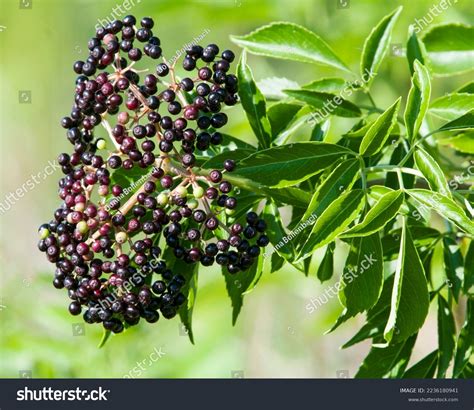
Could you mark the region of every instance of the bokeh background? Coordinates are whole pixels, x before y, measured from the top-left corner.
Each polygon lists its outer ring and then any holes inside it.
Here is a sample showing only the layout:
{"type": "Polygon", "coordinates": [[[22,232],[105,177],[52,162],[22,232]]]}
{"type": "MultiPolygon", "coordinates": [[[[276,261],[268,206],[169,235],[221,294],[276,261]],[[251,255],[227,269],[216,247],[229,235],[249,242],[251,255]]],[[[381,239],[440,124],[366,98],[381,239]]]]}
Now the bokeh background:
{"type": "MultiPolygon", "coordinates": [[[[322,294],[329,283],[321,285],[313,272],[309,277],[286,267],[273,274],[265,274],[254,291],[245,298],[244,308],[235,327],[231,326],[231,310],[222,275],[214,269],[202,270],[194,318],[195,346],[181,331],[177,320],[141,325],[111,339],[103,349],[97,349],[102,331],[96,326],[76,327],[80,319],[67,314],[67,298],[64,292],[55,290],[51,284],[53,269],[36,249],[38,225],[49,219],[57,205],[56,187],[59,171],[33,185],[7,212],[0,211],[0,377],[123,377],[127,375],[135,377],[322,377],[353,376],[369,348],[366,342],[344,351],[338,348],[354,334],[363,321],[362,316],[347,323],[331,335],[323,335],[342,310],[336,298],[310,315],[305,307],[311,298],[322,294]]],[[[70,110],[75,77],[71,65],[76,59],[86,59],[87,43],[99,19],[110,18],[114,7],[125,4],[123,0],[0,0],[0,149],[1,201],[47,167],[69,145],[58,120],[70,110]]],[[[190,0],[130,0],[130,13],[139,17],[147,15],[155,19],[155,31],[162,40],[165,57],[170,57],[206,29],[210,31],[202,43],[214,43],[236,49],[229,40],[229,34],[244,34],[269,22],[286,20],[304,25],[324,38],[350,67],[357,71],[363,42],[373,26],[398,5],[404,5],[404,10],[394,32],[392,52],[386,59],[374,84],[373,94],[379,105],[385,107],[399,95],[406,95],[410,84],[407,62],[396,52],[405,44],[408,25],[425,16],[436,0],[190,0]]],[[[284,62],[249,55],[249,61],[257,80],[274,76],[284,76],[301,84],[333,73],[317,66],[284,62]]],[[[434,23],[453,21],[472,23],[474,10],[470,1],[461,0],[434,19],[434,23]]],[[[437,340],[433,311],[421,333],[412,359],[417,360],[435,348],[437,340]]],[[[253,137],[240,108],[234,106],[232,123],[226,129],[229,134],[251,141],[253,137]]],[[[467,75],[450,78],[437,78],[434,83],[433,98],[455,89],[469,80],[467,75]]],[[[333,284],[341,270],[341,265],[329,285],[333,284]]]]}

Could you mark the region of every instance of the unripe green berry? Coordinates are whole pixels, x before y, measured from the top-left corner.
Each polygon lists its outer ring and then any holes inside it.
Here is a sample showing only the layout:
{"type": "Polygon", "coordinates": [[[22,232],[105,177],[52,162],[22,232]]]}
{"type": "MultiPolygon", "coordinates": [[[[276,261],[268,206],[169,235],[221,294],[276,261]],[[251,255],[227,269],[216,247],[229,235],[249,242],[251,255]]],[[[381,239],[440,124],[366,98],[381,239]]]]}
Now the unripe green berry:
{"type": "Polygon", "coordinates": [[[235,209],[230,209],[226,208],[225,211],[226,215],[229,215],[230,216],[234,214],[235,213],[235,209]]]}
{"type": "Polygon", "coordinates": [[[42,227],[39,230],[39,235],[41,239],[44,239],[48,237],[50,233],[48,228],[42,227]]]}
{"type": "Polygon", "coordinates": [[[178,186],[173,192],[174,195],[182,198],[186,197],[188,192],[187,193],[187,189],[183,186],[178,186]]]}
{"type": "Polygon", "coordinates": [[[79,222],[78,223],[76,227],[78,231],[82,234],[84,234],[88,232],[89,228],[86,221],[83,220],[79,222]]]}
{"type": "Polygon", "coordinates": [[[126,242],[128,238],[128,235],[124,232],[119,232],[115,235],[115,239],[117,243],[122,244],[126,242]]]}
{"type": "Polygon", "coordinates": [[[105,140],[103,139],[99,139],[96,144],[97,148],[100,150],[101,150],[105,149],[107,145],[105,140]]]}
{"type": "Polygon", "coordinates": [[[204,196],[205,192],[203,188],[199,186],[198,186],[194,188],[193,193],[194,197],[198,199],[202,198],[204,196]]]}
{"type": "Polygon", "coordinates": [[[199,204],[197,200],[195,199],[191,199],[187,201],[187,206],[192,210],[196,209],[197,208],[199,204]]]}
{"type": "Polygon", "coordinates": [[[157,196],[157,200],[158,204],[163,206],[168,204],[169,198],[167,193],[162,192],[157,196]]]}

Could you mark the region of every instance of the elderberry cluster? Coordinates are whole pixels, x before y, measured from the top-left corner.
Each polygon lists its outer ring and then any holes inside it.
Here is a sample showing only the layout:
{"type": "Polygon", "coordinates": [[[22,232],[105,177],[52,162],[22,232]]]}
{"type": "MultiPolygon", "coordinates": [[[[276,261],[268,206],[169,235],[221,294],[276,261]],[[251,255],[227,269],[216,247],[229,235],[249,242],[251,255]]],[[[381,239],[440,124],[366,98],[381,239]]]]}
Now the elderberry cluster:
{"type": "Polygon", "coordinates": [[[221,108],[237,104],[238,79],[228,71],[235,57],[231,50],[221,51],[213,44],[203,47],[196,45],[187,50],[181,66],[190,76],[178,79],[175,65],[169,65],[163,57],[159,38],[153,34],[154,21],[144,17],[138,25],[134,16],[128,16],[97,30],[95,36],[88,42],[89,56],[86,61],[77,61],[73,67],[77,77],[72,111],[60,121],[72,146],[72,152],[59,154],[58,160],[64,174],[59,183],[59,194],[62,204],[55,212],[53,220],[41,226],[38,247],[56,267],[54,287],[67,290],[70,299],[69,312],[74,315],[82,314],[86,323],[101,323],[105,329],[118,333],[144,319],[152,324],[162,316],[170,320],[186,301],[187,269],[173,272],[177,260],[190,264],[200,263],[208,267],[215,262],[234,274],[249,268],[269,241],[265,234],[266,224],[255,212],[238,213],[236,192],[225,176],[236,168],[235,160],[227,159],[223,164],[223,169],[207,171],[197,166],[199,158],[208,157],[224,140],[219,130],[229,120],[221,108]],[[136,65],[145,56],[157,61],[155,75],[138,69],[136,65]],[[99,132],[102,128],[112,141],[111,150],[99,132]],[[143,183],[133,189],[122,181],[139,180],[143,183]]]}

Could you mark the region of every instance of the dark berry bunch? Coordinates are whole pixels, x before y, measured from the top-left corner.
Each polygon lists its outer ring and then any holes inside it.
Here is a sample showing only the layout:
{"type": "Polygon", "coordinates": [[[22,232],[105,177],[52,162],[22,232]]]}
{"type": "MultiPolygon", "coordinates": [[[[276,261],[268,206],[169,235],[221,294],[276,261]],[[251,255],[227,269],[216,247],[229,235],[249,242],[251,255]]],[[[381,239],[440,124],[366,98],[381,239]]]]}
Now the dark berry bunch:
{"type": "Polygon", "coordinates": [[[234,275],[249,268],[269,241],[265,234],[266,224],[255,212],[247,212],[244,222],[234,217],[237,206],[236,191],[224,176],[237,166],[232,159],[225,160],[222,170],[203,170],[197,166],[199,155],[210,155],[207,150],[224,142],[219,130],[229,120],[221,108],[236,104],[238,87],[237,77],[229,72],[235,54],[229,50],[221,51],[213,44],[203,47],[195,45],[188,50],[181,64],[185,71],[195,73],[181,79],[177,78],[175,68],[163,58],[159,39],[151,32],[155,22],[150,18],[143,18],[139,24],[132,15],[97,30],[96,35],[88,42],[89,58],[74,63],[74,71],[78,74],[72,111],[60,121],[74,150],[57,157],[64,175],[59,182],[59,196],[62,201],[51,222],[40,227],[39,248],[56,267],[54,286],[59,289],[66,288],[71,301],[68,309],[72,315],[82,314],[86,323],[102,323],[105,329],[118,333],[128,326],[137,324],[141,317],[152,324],[162,316],[170,320],[186,300],[186,272],[172,272],[177,259],[185,263],[209,266],[216,262],[234,275]],[[134,65],[146,56],[157,61],[155,74],[140,75],[147,70],[138,70],[134,65]],[[131,175],[132,180],[141,174],[139,187],[131,191],[117,175],[131,175]],[[114,147],[108,151],[105,138],[97,136],[99,125],[103,126],[114,147]]]}

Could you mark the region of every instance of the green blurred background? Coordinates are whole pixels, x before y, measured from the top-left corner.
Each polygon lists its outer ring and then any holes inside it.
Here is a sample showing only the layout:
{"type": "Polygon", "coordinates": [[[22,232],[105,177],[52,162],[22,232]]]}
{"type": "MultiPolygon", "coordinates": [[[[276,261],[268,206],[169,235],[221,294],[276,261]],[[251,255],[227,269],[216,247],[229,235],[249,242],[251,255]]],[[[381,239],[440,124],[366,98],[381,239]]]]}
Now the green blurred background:
{"type": "MultiPolygon", "coordinates": [[[[341,372],[351,377],[370,347],[364,343],[347,350],[338,349],[364,321],[361,316],[347,323],[331,335],[323,335],[341,311],[337,298],[310,315],[305,307],[311,298],[321,295],[329,283],[319,284],[314,273],[309,277],[285,267],[277,273],[264,275],[254,291],[246,297],[243,310],[236,326],[231,327],[231,310],[223,279],[218,270],[202,269],[194,318],[195,346],[181,331],[177,320],[160,322],[155,325],[141,325],[111,339],[103,349],[97,349],[102,332],[97,326],[75,327],[80,320],[67,314],[67,295],[51,286],[53,270],[37,250],[37,226],[50,218],[57,205],[56,187],[60,172],[56,171],[53,175],[39,182],[6,212],[0,212],[0,253],[1,279],[0,302],[0,377],[19,377],[22,371],[35,377],[153,377],[336,377],[341,372]],[[161,351],[159,360],[153,352],[161,351]]],[[[58,120],[70,110],[75,77],[71,65],[76,59],[86,59],[87,45],[98,19],[106,19],[122,0],[0,0],[0,71],[1,201],[43,169],[69,146],[58,120]]],[[[379,20],[400,4],[405,6],[392,40],[394,50],[405,44],[408,24],[426,15],[436,1],[353,0],[130,0],[134,5],[130,12],[138,17],[148,15],[155,19],[155,32],[162,40],[165,57],[171,58],[176,51],[207,29],[211,31],[202,42],[235,48],[229,40],[229,34],[244,34],[269,22],[286,20],[304,25],[324,38],[350,67],[357,71],[364,39],[379,20]]],[[[385,107],[399,95],[406,95],[410,82],[406,60],[391,53],[386,59],[375,82],[373,93],[379,105],[385,107]]],[[[315,66],[248,56],[257,80],[274,76],[285,76],[301,84],[334,73],[315,66]]],[[[417,360],[435,348],[437,340],[434,318],[432,314],[421,332],[412,360],[417,360]]],[[[473,22],[473,3],[461,0],[435,19],[435,23],[452,21],[473,22]]],[[[225,131],[242,139],[253,140],[240,107],[234,107],[234,118],[225,131]]],[[[434,80],[434,98],[467,83],[467,75],[434,80]]]]}

